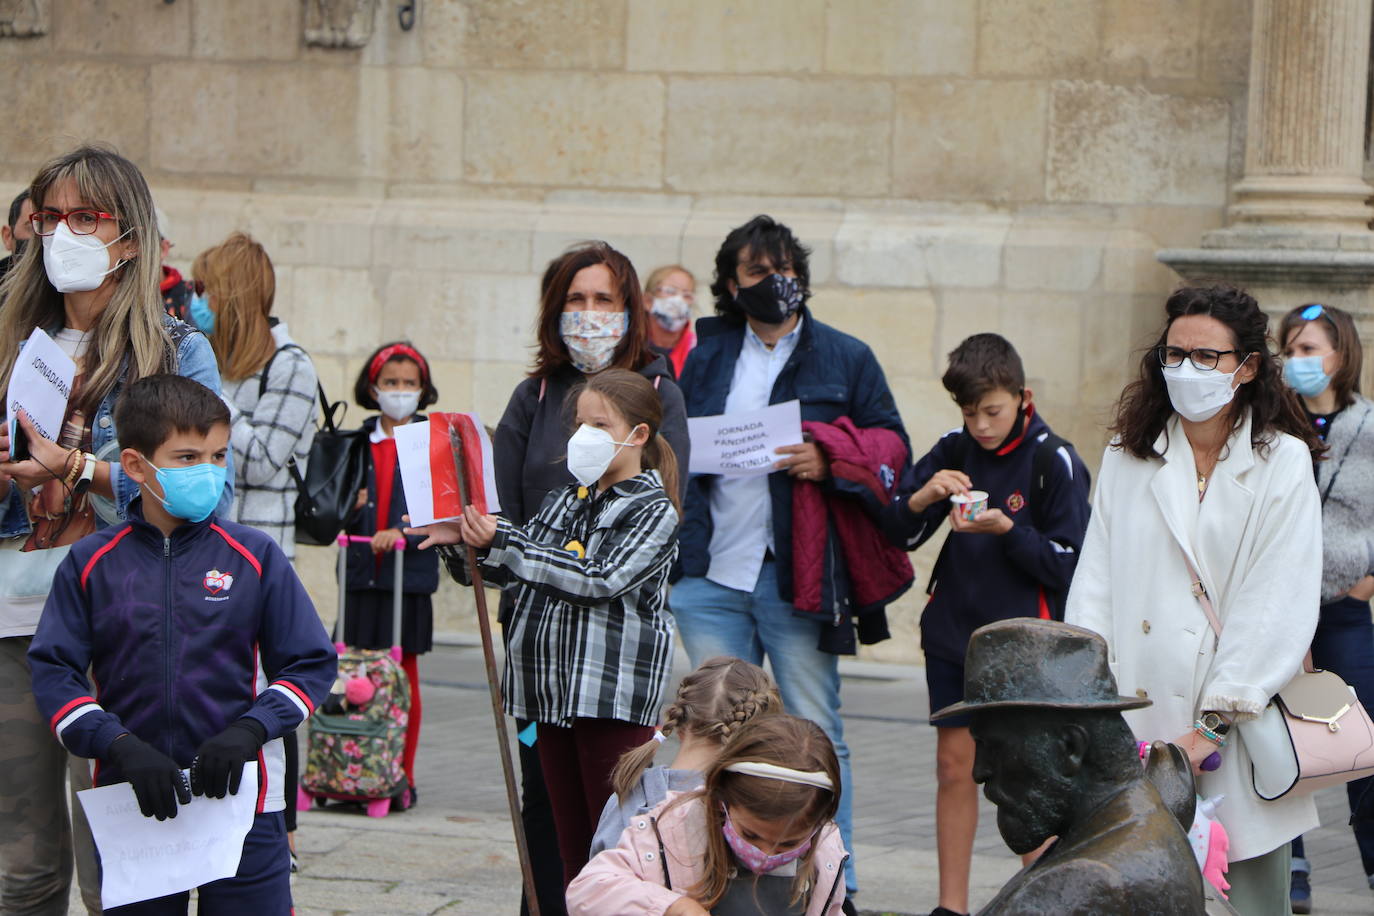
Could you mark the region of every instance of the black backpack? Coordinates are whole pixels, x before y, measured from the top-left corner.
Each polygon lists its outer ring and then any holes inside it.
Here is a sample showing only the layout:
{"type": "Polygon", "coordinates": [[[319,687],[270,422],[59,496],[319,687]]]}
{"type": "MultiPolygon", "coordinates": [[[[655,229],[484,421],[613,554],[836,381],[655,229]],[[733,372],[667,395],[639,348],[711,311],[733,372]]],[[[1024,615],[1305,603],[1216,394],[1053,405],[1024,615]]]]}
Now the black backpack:
{"type": "MultiPolygon", "coordinates": [[[[295,505],[295,541],[301,544],[327,546],[335,543],[353,513],[357,495],[365,483],[368,438],[363,429],[348,430],[339,428],[348,406],[344,401],[330,403],[321,384],[317,382],[318,394],[323,416],[323,425],[318,427],[309,451],[305,472],[301,473],[293,455],[288,461],[288,469],[296,484],[298,493],[295,505]]],[[[265,392],[269,369],[277,354],[288,348],[303,349],[294,344],[287,344],[276,352],[263,369],[259,389],[259,398],[265,392]]]]}

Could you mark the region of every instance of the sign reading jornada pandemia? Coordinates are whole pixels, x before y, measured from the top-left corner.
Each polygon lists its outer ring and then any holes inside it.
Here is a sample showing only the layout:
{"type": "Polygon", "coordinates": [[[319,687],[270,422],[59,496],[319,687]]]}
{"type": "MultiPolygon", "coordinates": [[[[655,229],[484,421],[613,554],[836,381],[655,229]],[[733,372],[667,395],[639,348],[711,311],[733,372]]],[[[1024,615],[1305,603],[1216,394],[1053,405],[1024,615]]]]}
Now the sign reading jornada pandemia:
{"type": "Polygon", "coordinates": [[[38,432],[46,438],[56,440],[59,436],[76,371],[75,362],[39,327],[25,343],[16,359],[7,392],[6,406],[11,442],[16,433],[18,415],[21,410],[28,415],[38,432]]]}
{"type": "Polygon", "coordinates": [[[799,400],[792,400],[752,411],[688,419],[691,448],[690,471],[694,473],[739,476],[769,473],[774,463],[784,457],[775,452],[778,447],[802,444],[799,400]]]}

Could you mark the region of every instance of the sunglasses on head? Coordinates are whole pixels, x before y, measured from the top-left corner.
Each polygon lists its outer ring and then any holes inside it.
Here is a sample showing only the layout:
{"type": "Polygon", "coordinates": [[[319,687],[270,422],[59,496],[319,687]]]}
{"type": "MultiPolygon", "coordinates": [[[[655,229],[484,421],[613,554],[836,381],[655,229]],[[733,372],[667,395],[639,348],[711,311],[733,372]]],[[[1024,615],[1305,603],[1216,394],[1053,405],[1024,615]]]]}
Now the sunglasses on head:
{"type": "Polygon", "coordinates": [[[1312,304],[1302,309],[1299,317],[1306,321],[1314,320],[1325,315],[1325,309],[1323,305],[1319,304],[1312,304]]]}

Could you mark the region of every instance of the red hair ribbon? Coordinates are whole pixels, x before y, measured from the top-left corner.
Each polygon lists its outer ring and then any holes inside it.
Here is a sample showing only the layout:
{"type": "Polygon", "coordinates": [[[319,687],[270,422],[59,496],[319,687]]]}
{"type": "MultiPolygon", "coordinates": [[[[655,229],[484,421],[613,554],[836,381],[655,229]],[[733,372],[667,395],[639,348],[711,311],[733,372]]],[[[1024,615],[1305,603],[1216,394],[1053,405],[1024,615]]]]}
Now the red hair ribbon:
{"type": "Polygon", "coordinates": [[[395,357],[405,357],[414,361],[420,368],[422,375],[422,383],[427,384],[429,379],[429,371],[427,363],[423,356],[411,346],[403,343],[397,343],[381,350],[373,359],[369,367],[368,374],[369,382],[374,384],[385,363],[395,357]]]}

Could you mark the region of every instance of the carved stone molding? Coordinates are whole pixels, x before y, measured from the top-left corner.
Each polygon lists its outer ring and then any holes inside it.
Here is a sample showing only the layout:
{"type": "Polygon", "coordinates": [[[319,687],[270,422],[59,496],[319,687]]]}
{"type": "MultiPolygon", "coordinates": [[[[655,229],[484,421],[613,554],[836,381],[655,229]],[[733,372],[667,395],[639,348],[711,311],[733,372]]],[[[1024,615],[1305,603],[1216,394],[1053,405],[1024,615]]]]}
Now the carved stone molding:
{"type": "Polygon", "coordinates": [[[360,48],[366,46],[373,34],[378,0],[306,0],[304,38],[306,45],[331,48],[360,48]]]}
{"type": "Polygon", "coordinates": [[[24,38],[35,37],[47,34],[49,26],[49,0],[0,0],[0,38],[24,38]]]}

